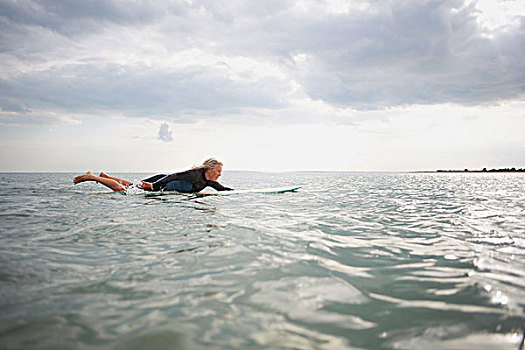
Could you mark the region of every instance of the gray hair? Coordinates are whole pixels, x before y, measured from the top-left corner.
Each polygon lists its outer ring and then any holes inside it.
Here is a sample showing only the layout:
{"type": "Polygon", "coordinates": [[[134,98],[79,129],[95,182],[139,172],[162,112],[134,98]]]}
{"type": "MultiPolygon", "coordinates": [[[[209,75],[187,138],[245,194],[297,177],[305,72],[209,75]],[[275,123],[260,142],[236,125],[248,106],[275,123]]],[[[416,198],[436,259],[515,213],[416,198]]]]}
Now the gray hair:
{"type": "Polygon", "coordinates": [[[213,169],[220,165],[221,166],[223,166],[223,163],[219,162],[218,160],[214,158],[210,158],[210,159],[205,160],[202,164],[198,166],[194,166],[193,169],[203,169],[207,170],[209,169],[213,169]]]}

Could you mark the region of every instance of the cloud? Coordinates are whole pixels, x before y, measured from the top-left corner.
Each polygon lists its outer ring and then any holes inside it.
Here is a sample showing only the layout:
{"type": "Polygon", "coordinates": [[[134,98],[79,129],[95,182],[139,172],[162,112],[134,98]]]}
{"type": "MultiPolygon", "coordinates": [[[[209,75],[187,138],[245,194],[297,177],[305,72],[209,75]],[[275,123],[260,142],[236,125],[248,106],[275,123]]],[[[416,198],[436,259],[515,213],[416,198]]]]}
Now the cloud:
{"type": "Polygon", "coordinates": [[[525,91],[525,63],[520,59],[525,53],[525,46],[517,44],[525,37],[525,25],[492,32],[493,38],[489,40],[478,24],[476,15],[477,11],[472,5],[464,7],[461,1],[427,2],[409,2],[393,2],[358,15],[350,14],[330,18],[312,19],[310,25],[300,27],[294,37],[305,38],[303,30],[310,27],[311,38],[298,45],[297,50],[305,55],[307,62],[297,73],[297,79],[311,97],[337,104],[363,109],[371,109],[412,104],[456,103],[466,105],[475,105],[520,98],[525,91]]]}
{"type": "MultiPolygon", "coordinates": [[[[135,25],[154,21],[160,17],[165,9],[163,5],[155,7],[150,5],[148,1],[134,1],[132,6],[116,1],[93,0],[88,2],[77,0],[62,1],[58,0],[47,0],[37,1],[29,0],[13,1],[5,0],[0,3],[0,12],[3,18],[13,24],[19,24],[25,26],[46,28],[67,36],[78,36],[94,31],[98,28],[103,28],[108,24],[112,23],[124,25],[135,25]]],[[[173,4],[170,9],[173,13],[177,13],[177,7],[173,4]]]]}
{"type": "Polygon", "coordinates": [[[161,124],[158,134],[158,139],[164,142],[169,142],[173,141],[172,133],[169,129],[169,127],[167,123],[162,123],[164,124],[161,124]]]}
{"type": "Polygon", "coordinates": [[[21,74],[13,78],[0,81],[1,103],[5,106],[14,105],[16,101],[21,101],[30,109],[56,109],[68,111],[81,111],[95,113],[107,112],[124,113],[130,116],[155,117],[172,117],[176,119],[178,114],[211,111],[218,113],[237,112],[245,108],[262,107],[266,108],[277,107],[280,103],[278,95],[287,88],[285,82],[271,77],[261,78],[255,81],[245,80],[235,80],[227,75],[232,73],[220,65],[162,69],[140,65],[131,66],[92,61],[59,66],[43,71],[33,71],[21,74]]]}
{"type": "MultiPolygon", "coordinates": [[[[314,0],[280,1],[167,1],[153,4],[145,1],[136,1],[131,4],[118,1],[0,1],[0,108],[10,116],[83,115],[118,115],[154,118],[187,123],[202,119],[228,116],[269,118],[276,122],[287,122],[309,112],[309,106],[323,104],[329,109],[373,110],[416,104],[434,104],[451,103],[471,106],[523,98],[525,91],[525,48],[522,44],[525,37],[525,17],[518,15],[510,22],[488,29],[479,22],[480,12],[475,3],[458,0],[356,1],[314,0]]],[[[320,112],[319,118],[332,118],[320,112]]]]}

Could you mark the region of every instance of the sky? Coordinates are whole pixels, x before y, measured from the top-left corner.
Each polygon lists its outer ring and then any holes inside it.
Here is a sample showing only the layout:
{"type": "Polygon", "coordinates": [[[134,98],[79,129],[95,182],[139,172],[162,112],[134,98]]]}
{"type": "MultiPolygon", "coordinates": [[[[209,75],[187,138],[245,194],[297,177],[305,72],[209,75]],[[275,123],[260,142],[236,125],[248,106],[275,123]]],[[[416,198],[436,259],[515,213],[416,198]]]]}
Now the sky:
{"type": "Polygon", "coordinates": [[[442,169],[525,168],[525,3],[521,0],[269,0],[176,0],[172,1],[112,0],[0,0],[0,171],[113,172],[173,172],[183,170],[214,156],[224,163],[224,170],[283,171],[314,170],[337,171],[409,171],[442,169]]]}

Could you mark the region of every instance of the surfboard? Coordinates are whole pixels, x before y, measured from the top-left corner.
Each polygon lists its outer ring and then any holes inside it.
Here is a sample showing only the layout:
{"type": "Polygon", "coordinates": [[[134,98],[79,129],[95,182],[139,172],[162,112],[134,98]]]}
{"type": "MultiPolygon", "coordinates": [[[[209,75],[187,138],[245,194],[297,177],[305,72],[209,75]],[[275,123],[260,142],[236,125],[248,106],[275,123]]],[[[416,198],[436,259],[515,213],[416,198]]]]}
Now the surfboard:
{"type": "Polygon", "coordinates": [[[290,187],[277,187],[271,188],[249,189],[242,190],[224,191],[213,191],[213,192],[205,190],[193,194],[197,195],[201,195],[205,196],[209,195],[226,196],[238,194],[255,193],[268,193],[266,194],[279,193],[294,192],[301,188],[301,186],[292,186],[290,187]]]}
{"type": "Polygon", "coordinates": [[[212,189],[206,189],[200,192],[192,193],[184,193],[175,191],[153,192],[143,192],[147,197],[154,196],[174,195],[199,196],[226,196],[242,194],[257,193],[274,194],[290,192],[294,192],[301,188],[301,186],[290,186],[286,187],[278,187],[266,188],[250,189],[227,191],[216,191],[212,189]]]}

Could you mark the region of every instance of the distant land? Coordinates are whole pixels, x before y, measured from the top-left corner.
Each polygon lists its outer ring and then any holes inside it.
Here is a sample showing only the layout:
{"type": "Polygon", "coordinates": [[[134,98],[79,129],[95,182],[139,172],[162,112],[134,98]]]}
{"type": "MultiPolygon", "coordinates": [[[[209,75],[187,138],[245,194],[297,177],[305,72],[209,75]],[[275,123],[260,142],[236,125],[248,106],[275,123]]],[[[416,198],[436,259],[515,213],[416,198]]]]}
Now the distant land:
{"type": "Polygon", "coordinates": [[[418,171],[418,173],[510,173],[525,172],[525,168],[521,168],[517,169],[513,167],[514,168],[510,168],[490,169],[484,168],[481,170],[471,170],[467,169],[461,170],[445,170],[425,171],[418,171]]]}

